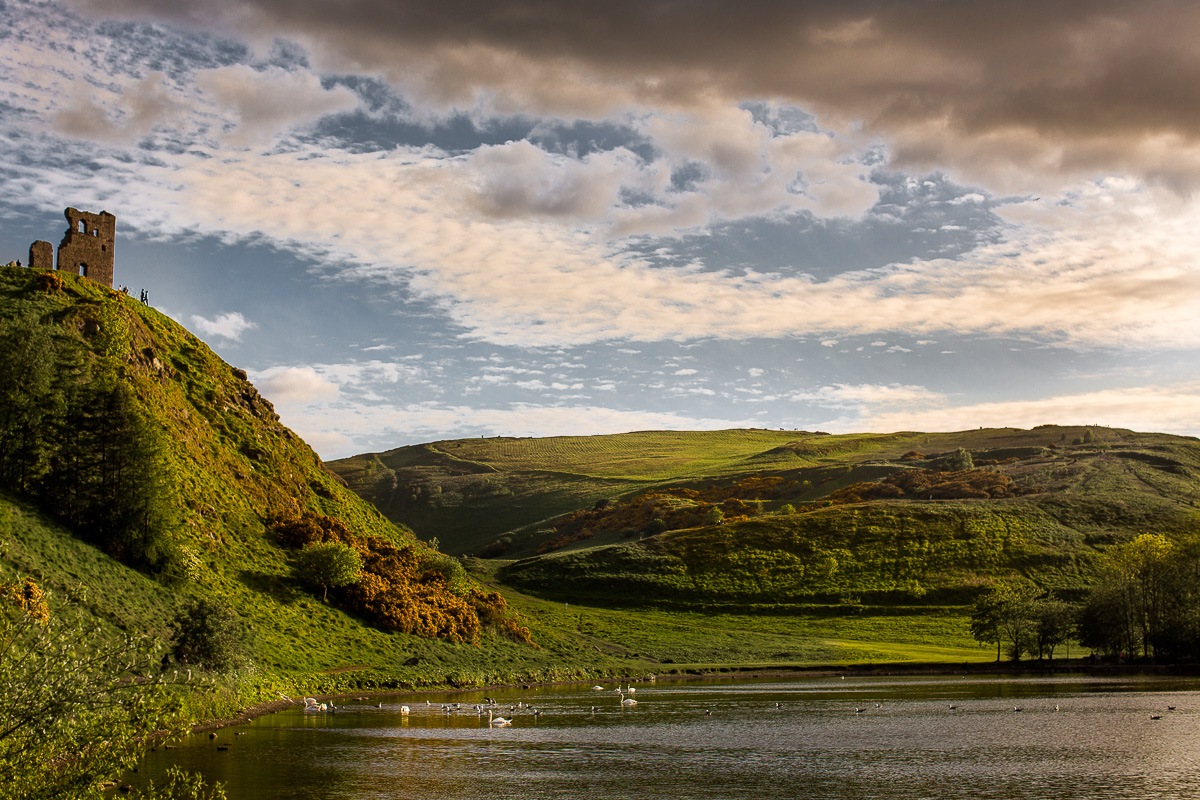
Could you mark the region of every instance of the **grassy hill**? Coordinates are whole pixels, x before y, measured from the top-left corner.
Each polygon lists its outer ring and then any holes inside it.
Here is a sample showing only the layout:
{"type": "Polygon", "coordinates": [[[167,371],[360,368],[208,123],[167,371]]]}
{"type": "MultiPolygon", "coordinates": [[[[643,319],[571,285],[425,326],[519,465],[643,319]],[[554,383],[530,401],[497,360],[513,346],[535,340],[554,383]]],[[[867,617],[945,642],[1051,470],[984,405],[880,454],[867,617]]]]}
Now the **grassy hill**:
{"type": "MultiPolygon", "coordinates": [[[[1175,530],[1196,525],[1200,488],[1200,442],[1192,438],[1101,428],[1044,426],[1036,429],[981,429],[960,432],[830,435],[782,431],[646,432],[608,436],[444,441],[332,462],[329,466],[392,519],[438,540],[445,551],[517,558],[557,551],[554,564],[581,563],[589,559],[640,558],[658,570],[696,572],[698,554],[739,548],[752,539],[760,553],[779,553],[774,564],[753,569],[789,577],[785,587],[761,576],[737,591],[740,596],[832,596],[906,592],[923,596],[961,597],[973,581],[1013,570],[1037,574],[1048,586],[1079,588],[1095,550],[1141,531],[1175,530]],[[959,480],[907,494],[885,482],[907,470],[959,480]],[[702,512],[721,505],[730,519],[719,527],[705,526],[702,512]],[[943,469],[959,450],[969,453],[973,473],[943,469]],[[674,532],[645,540],[655,517],[664,518],[674,532]],[[620,544],[615,553],[564,556],[577,549],[620,544]],[[834,579],[817,579],[829,557],[838,561],[834,579]],[[870,551],[874,566],[863,566],[856,556],[870,551]],[[866,499],[845,490],[866,483],[866,499]],[[902,554],[905,549],[920,548],[929,558],[902,554]]],[[[530,589],[532,576],[550,566],[528,564],[505,574],[530,589]]],[[[674,578],[675,589],[654,596],[691,597],[674,578]]],[[[574,578],[560,590],[583,591],[574,578]]]]}
{"type": "MultiPolygon", "coordinates": [[[[583,437],[459,439],[405,447],[383,453],[362,455],[330,462],[330,468],[392,520],[401,521],[423,538],[437,537],[444,552],[459,554],[476,553],[505,533],[626,493],[691,476],[734,473],[748,459],[797,440],[798,432],[748,431],[648,432],[583,437]]],[[[533,552],[537,547],[517,545],[512,553],[533,552]]]]}
{"type": "MultiPolygon", "coordinates": [[[[899,627],[865,617],[852,627],[822,615],[794,615],[785,621],[681,609],[631,613],[544,600],[506,588],[495,576],[496,562],[464,559],[472,575],[458,586],[502,591],[512,617],[529,628],[536,646],[522,643],[489,626],[476,643],[457,643],[384,629],[348,609],[337,589],[327,602],[295,578],[295,551],[284,546],[269,520],[282,509],[340,519],[355,537],[375,537],[412,549],[434,566],[448,562],[353,493],[277,416],[240,370],[222,361],[201,340],[155,310],[79,277],[0,267],[0,328],[16,320],[31,320],[57,340],[82,348],[73,368],[110,357],[139,414],[157,433],[163,448],[158,466],[176,522],[169,534],[182,555],[183,574],[168,578],[134,570],[56,519],[54,495],[0,491],[0,583],[31,575],[58,602],[57,609],[110,632],[138,632],[166,641],[172,616],[191,597],[216,598],[234,609],[249,629],[251,667],[240,675],[241,702],[286,692],[378,685],[472,684],[722,667],[931,659],[983,659],[959,619],[915,620],[899,627]]],[[[525,492],[539,507],[512,514],[515,523],[577,508],[580,490],[587,503],[649,485],[691,464],[697,474],[721,470],[725,461],[749,458],[795,437],[764,433],[749,441],[742,433],[685,435],[651,446],[630,435],[629,464],[618,468],[601,450],[592,451],[586,477],[541,464],[525,492]],[[544,485],[561,494],[552,510],[546,511],[544,485]]],[[[445,473],[463,476],[463,487],[539,457],[519,441],[501,459],[475,450],[474,440],[445,450],[413,448],[411,464],[434,463],[445,473]]],[[[450,536],[440,528],[420,532],[423,539],[450,536]]],[[[497,491],[493,513],[510,496],[497,491]]],[[[568,456],[571,442],[555,445],[568,456]]],[[[470,489],[472,499],[489,495],[470,489]]]]}
{"type": "Polygon", "coordinates": [[[958,432],[831,435],[783,431],[647,432],[610,436],[445,441],[335,462],[330,466],[392,518],[439,536],[443,549],[505,559],[497,576],[508,585],[545,597],[587,604],[719,610],[860,612],[864,608],[956,614],[994,579],[1022,576],[1066,599],[1080,596],[1092,580],[1095,559],[1107,547],[1143,532],[1177,533],[1200,528],[1200,442],[1193,438],[1101,428],[1043,426],[1033,429],[981,429],[958,432]]]}

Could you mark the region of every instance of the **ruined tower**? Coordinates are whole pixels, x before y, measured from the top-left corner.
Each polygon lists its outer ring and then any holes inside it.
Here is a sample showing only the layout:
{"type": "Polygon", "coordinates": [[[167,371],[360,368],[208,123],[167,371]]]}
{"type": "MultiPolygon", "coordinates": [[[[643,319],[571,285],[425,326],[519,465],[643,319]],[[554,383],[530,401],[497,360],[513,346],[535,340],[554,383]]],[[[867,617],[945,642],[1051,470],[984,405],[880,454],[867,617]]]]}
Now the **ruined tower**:
{"type": "Polygon", "coordinates": [[[115,216],[103,211],[98,214],[86,213],[69,206],[64,212],[69,227],[58,247],[57,269],[84,276],[109,288],[113,287],[115,232],[115,216]]]}
{"type": "Polygon", "coordinates": [[[28,266],[33,269],[44,270],[52,270],[54,267],[54,249],[50,242],[39,240],[31,244],[29,251],[28,266]]]}

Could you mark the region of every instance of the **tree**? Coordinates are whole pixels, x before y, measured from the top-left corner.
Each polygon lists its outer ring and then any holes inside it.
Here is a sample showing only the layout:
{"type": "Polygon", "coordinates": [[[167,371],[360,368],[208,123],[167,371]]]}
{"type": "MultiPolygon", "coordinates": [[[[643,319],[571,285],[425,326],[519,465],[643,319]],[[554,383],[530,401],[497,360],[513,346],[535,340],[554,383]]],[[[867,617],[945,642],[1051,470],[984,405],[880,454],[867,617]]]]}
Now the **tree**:
{"type": "Polygon", "coordinates": [[[126,564],[145,570],[155,570],[166,564],[174,555],[174,546],[169,532],[178,525],[178,511],[171,493],[171,467],[165,456],[166,446],[161,434],[138,409],[131,391],[125,383],[117,383],[94,398],[94,413],[88,439],[90,469],[86,477],[84,515],[79,526],[111,554],[126,564]]]}
{"type": "Polygon", "coordinates": [[[323,600],[327,599],[328,589],[356,583],[360,580],[363,568],[363,560],[357,550],[342,542],[331,542],[308,543],[297,555],[295,566],[298,578],[306,584],[323,588],[323,600]]]}
{"type": "Polygon", "coordinates": [[[999,662],[1003,643],[1007,641],[1009,654],[1013,661],[1018,661],[1023,653],[1036,651],[1035,601],[1037,590],[1024,582],[996,583],[989,591],[978,598],[972,611],[970,626],[973,637],[982,644],[996,643],[997,647],[997,660],[999,662]]]}
{"type": "Polygon", "coordinates": [[[1067,641],[1073,632],[1076,616],[1075,609],[1069,604],[1051,595],[1035,601],[1033,609],[1035,624],[1035,637],[1037,657],[1053,659],[1056,647],[1067,641]]]}
{"type": "Polygon", "coordinates": [[[669,525],[665,519],[659,518],[653,518],[647,525],[644,531],[644,536],[654,536],[665,532],[669,529],[669,525]]]}
{"type": "Polygon", "coordinates": [[[1170,577],[1173,545],[1166,537],[1156,534],[1143,534],[1118,549],[1111,563],[1115,578],[1124,589],[1130,619],[1139,629],[1143,656],[1149,657],[1158,640],[1170,588],[1170,577]]]}
{"type": "Polygon", "coordinates": [[[970,616],[970,629],[973,636],[981,645],[995,643],[997,648],[996,662],[1000,662],[1002,641],[1001,630],[1001,625],[1004,609],[1002,595],[994,585],[991,590],[979,596],[976,600],[970,616]]]}
{"type": "Polygon", "coordinates": [[[1200,607],[1195,588],[1200,555],[1194,538],[1184,537],[1180,546],[1160,534],[1143,534],[1107,553],[1099,571],[1100,577],[1089,596],[1080,617],[1079,632],[1082,644],[1112,653],[1141,653],[1146,657],[1162,655],[1181,657],[1195,652],[1200,642],[1200,607]]]}
{"type": "Polygon", "coordinates": [[[238,668],[245,660],[246,634],[240,619],[230,606],[217,600],[201,597],[190,601],[178,612],[171,624],[174,635],[172,654],[178,663],[197,666],[216,672],[225,672],[238,668]]]}
{"type": "Polygon", "coordinates": [[[963,471],[970,470],[974,468],[973,460],[971,452],[959,446],[954,452],[934,460],[931,464],[932,468],[942,471],[963,471]]]}
{"type": "Polygon", "coordinates": [[[0,481],[22,493],[27,492],[42,470],[47,447],[44,420],[53,411],[54,347],[46,327],[30,319],[20,318],[0,322],[0,481]]]}

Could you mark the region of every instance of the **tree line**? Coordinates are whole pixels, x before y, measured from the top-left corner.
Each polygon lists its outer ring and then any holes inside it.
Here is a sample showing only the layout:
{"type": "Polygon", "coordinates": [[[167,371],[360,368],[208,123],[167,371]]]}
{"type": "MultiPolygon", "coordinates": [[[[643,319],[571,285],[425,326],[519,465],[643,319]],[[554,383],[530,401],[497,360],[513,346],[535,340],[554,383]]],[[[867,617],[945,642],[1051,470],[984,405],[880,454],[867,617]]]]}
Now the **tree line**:
{"type": "Polygon", "coordinates": [[[162,432],[144,415],[130,387],[120,376],[129,346],[128,326],[116,305],[107,303],[98,310],[98,332],[87,339],[73,329],[28,317],[0,321],[0,472],[0,488],[32,502],[79,535],[125,563],[146,572],[159,573],[169,567],[177,553],[170,533],[180,522],[170,485],[170,468],[162,432]]]}
{"type": "Polygon", "coordinates": [[[1200,659],[1200,534],[1190,533],[1172,538],[1162,534],[1141,534],[1129,542],[1112,547],[1102,556],[1092,585],[1081,602],[1069,603],[1024,581],[999,582],[978,598],[971,612],[971,632],[978,642],[996,645],[998,662],[1004,652],[1010,659],[1053,658],[1056,648],[1073,639],[1099,657],[1177,662],[1200,659]]]}

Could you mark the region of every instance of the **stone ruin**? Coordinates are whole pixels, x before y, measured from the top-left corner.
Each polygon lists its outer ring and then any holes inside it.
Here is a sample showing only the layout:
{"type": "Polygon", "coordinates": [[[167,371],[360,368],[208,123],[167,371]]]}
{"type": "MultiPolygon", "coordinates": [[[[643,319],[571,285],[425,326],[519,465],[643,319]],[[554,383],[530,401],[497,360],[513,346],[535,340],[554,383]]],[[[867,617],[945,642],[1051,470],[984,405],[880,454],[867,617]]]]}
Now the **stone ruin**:
{"type": "Polygon", "coordinates": [[[80,275],[109,288],[113,288],[115,237],[115,216],[105,211],[95,214],[69,207],[63,211],[69,226],[58,247],[57,266],[53,264],[53,247],[49,241],[36,241],[30,246],[28,266],[34,269],[50,270],[55,269],[80,275]]]}

